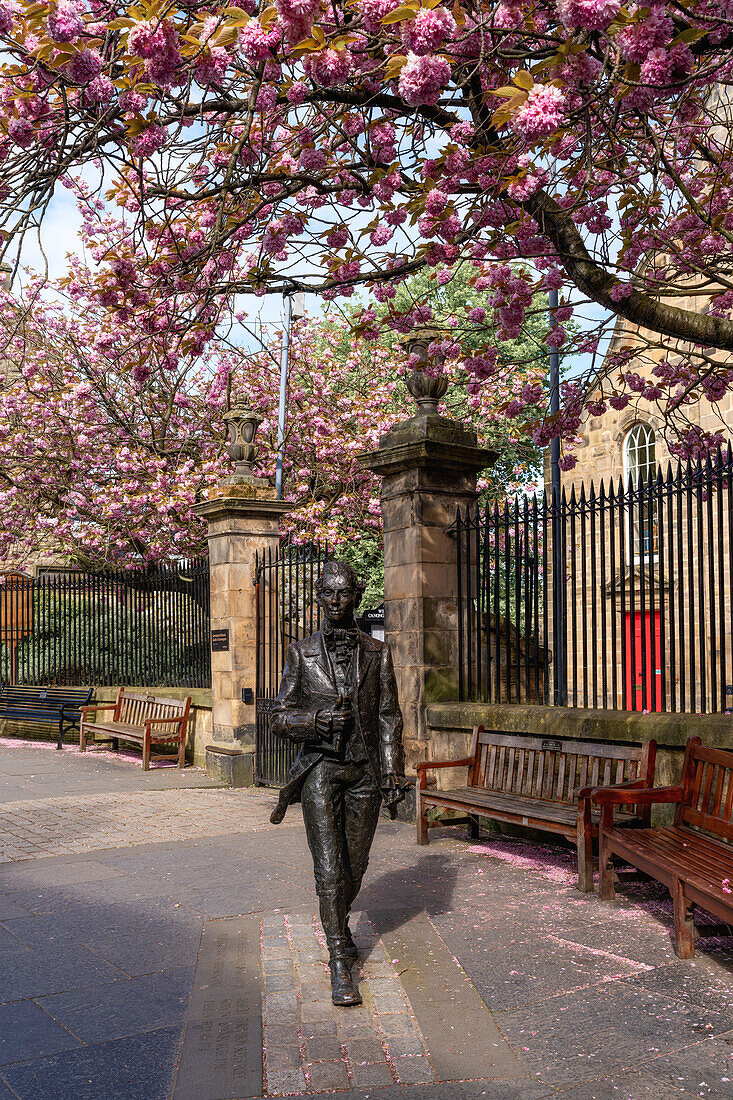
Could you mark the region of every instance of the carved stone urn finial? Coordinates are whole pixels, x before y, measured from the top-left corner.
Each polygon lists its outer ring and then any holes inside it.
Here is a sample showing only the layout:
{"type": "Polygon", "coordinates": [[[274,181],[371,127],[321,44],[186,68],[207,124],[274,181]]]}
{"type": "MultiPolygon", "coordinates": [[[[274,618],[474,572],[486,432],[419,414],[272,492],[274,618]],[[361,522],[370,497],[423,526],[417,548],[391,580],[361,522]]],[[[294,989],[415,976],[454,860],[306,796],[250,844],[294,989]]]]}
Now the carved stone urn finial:
{"type": "Polygon", "coordinates": [[[228,428],[228,440],[226,448],[227,453],[234,463],[235,477],[249,478],[253,477],[252,468],[258,452],[258,447],[254,441],[257,430],[262,421],[262,417],[243,404],[239,403],[223,414],[223,418],[228,428]]]}
{"type": "MultiPolygon", "coordinates": [[[[441,374],[433,375],[422,369],[430,364],[429,345],[443,335],[442,330],[437,328],[419,327],[414,329],[401,343],[408,354],[418,356],[418,365],[411,369],[405,381],[409,391],[418,403],[418,416],[426,416],[438,412],[438,403],[447,391],[449,384],[448,378],[441,374]]],[[[433,356],[432,359],[436,366],[442,366],[443,356],[433,356]]]]}

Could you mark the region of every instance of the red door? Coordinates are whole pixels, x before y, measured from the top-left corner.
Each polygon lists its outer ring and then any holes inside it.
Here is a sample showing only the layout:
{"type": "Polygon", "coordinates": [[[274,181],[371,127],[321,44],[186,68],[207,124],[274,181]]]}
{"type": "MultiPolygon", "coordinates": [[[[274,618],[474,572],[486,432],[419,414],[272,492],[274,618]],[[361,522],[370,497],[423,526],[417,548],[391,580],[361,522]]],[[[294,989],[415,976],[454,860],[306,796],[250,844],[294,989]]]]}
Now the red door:
{"type": "Polygon", "coordinates": [[[660,613],[656,610],[653,615],[654,625],[654,665],[652,661],[652,613],[634,613],[634,647],[632,655],[632,615],[627,612],[625,629],[626,665],[626,709],[639,711],[662,711],[662,696],[661,687],[662,679],[661,666],[662,656],[660,626],[660,613]],[[646,690],[644,690],[644,672],[646,677],[646,690]]]}

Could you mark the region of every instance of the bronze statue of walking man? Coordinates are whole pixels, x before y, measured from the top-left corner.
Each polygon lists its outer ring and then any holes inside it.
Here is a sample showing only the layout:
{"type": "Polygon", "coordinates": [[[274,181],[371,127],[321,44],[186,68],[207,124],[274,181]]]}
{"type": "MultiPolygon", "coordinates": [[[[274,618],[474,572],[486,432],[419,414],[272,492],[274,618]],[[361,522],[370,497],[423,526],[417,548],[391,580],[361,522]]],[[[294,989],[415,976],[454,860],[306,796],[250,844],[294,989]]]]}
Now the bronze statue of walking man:
{"type": "Polygon", "coordinates": [[[312,854],[321,920],[328,943],[333,1004],[344,1006],[361,1004],[361,997],[350,973],[359,952],[349,929],[348,916],[362,883],[383,799],[392,813],[404,794],[404,766],[402,744],[402,720],[389,648],[358,629],[354,617],[365,587],[349,564],[333,560],[325,564],[315,590],[324,616],[321,631],[290,645],[273,714],[273,732],[301,746],[287,785],[281,790],[278,804],[270,819],[280,823],[290,802],[300,799],[309,847],[312,854]]]}

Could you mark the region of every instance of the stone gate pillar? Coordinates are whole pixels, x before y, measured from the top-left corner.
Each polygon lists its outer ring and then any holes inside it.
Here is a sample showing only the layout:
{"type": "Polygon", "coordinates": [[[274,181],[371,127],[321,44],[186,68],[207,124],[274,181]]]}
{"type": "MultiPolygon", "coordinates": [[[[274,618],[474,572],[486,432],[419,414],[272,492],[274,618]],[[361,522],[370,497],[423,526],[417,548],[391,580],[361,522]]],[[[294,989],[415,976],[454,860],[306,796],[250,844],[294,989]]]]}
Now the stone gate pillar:
{"type": "Polygon", "coordinates": [[[384,527],[385,637],[391,646],[404,721],[404,740],[408,775],[414,772],[414,763],[428,757],[426,707],[433,702],[458,699],[457,544],[445,530],[455,520],[457,507],[464,508],[475,501],[477,473],[494,462],[497,453],[477,445],[476,433],[462,424],[437,413],[437,396],[419,396],[419,415],[397,425],[381,437],[378,450],[359,456],[362,464],[382,477],[381,495],[384,527]]]}
{"type": "Polygon", "coordinates": [[[250,469],[257,453],[253,442],[259,418],[239,406],[225,415],[230,431],[229,455],[238,460],[233,476],[222,479],[193,510],[207,519],[210,568],[210,602],[212,642],[212,742],[204,749],[207,773],[234,786],[250,785],[254,782],[255,724],[256,630],[255,556],[270,547],[276,554],[279,540],[279,520],[293,505],[275,499],[275,492],[264,479],[254,477],[250,469]],[[249,689],[253,695],[244,700],[243,689],[249,689]]]}

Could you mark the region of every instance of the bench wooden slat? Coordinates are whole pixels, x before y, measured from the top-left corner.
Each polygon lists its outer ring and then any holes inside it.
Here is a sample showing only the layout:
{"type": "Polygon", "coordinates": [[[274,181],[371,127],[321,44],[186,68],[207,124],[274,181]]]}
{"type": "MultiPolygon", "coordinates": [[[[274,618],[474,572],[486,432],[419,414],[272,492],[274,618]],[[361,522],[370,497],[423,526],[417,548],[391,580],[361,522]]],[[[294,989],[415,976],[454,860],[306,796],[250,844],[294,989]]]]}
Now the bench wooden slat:
{"type": "Polygon", "coordinates": [[[728,787],[725,802],[720,815],[722,820],[733,820],[733,774],[728,771],[728,787]]]}
{"type": "MultiPolygon", "coordinates": [[[[564,822],[574,830],[577,819],[577,810],[574,806],[549,800],[543,800],[532,798],[519,798],[515,795],[489,791],[481,791],[471,787],[464,787],[440,791],[431,791],[429,795],[429,804],[437,806],[455,803],[466,809],[473,808],[481,811],[494,809],[513,813],[515,817],[541,818],[553,822],[564,822]]],[[[599,820],[600,810],[594,807],[591,812],[594,820],[599,820]]],[[[633,814],[627,814],[625,819],[632,820],[633,814]]]]}
{"type": "Polygon", "coordinates": [[[666,872],[666,879],[684,877],[686,881],[694,882],[696,887],[723,901],[727,896],[722,883],[723,878],[733,875],[733,852],[725,852],[726,846],[711,840],[704,841],[696,847],[690,846],[695,835],[691,830],[679,829],[672,835],[664,836],[662,830],[629,829],[617,831],[617,842],[623,845],[627,851],[634,851],[652,860],[659,872],[666,872]]]}
{"type": "Polygon", "coordinates": [[[718,767],[715,785],[713,804],[711,812],[716,816],[720,815],[722,800],[723,789],[726,776],[726,769],[718,767]]]}
{"type": "Polygon", "coordinates": [[[703,812],[707,812],[709,808],[711,795],[713,784],[715,778],[716,766],[708,763],[705,768],[704,777],[701,786],[702,792],[698,808],[703,812]]]}
{"type": "Polygon", "coordinates": [[[673,827],[618,829],[614,827],[612,802],[604,801],[602,789],[592,796],[603,807],[599,834],[600,896],[607,900],[614,897],[613,856],[625,859],[668,886],[673,895],[675,950],[681,958],[694,956],[694,938],[693,905],[698,904],[725,920],[733,920],[733,894],[729,891],[733,877],[733,823],[730,819],[730,807],[733,800],[733,751],[704,749],[697,737],[688,739],[682,773],[682,784],[673,827]]]}

